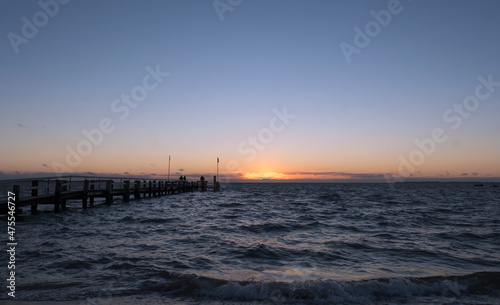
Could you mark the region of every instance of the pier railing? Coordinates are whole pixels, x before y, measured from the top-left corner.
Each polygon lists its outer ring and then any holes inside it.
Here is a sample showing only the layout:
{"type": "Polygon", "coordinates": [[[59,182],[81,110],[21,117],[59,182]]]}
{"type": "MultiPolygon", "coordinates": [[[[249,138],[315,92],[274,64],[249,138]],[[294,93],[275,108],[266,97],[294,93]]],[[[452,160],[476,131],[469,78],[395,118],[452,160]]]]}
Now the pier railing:
{"type": "MultiPolygon", "coordinates": [[[[99,177],[74,176],[64,176],[60,177],[53,177],[25,179],[4,180],[0,182],[5,188],[5,185],[11,185],[16,199],[16,210],[22,207],[31,206],[31,214],[36,214],[38,210],[38,205],[53,204],[55,213],[65,209],[67,200],[81,200],[82,209],[94,206],[95,202],[95,198],[103,198],[105,203],[109,205],[112,204],[115,197],[120,197],[124,202],[128,202],[131,197],[138,199],[142,197],[149,197],[183,193],[197,191],[219,191],[220,185],[214,177],[213,184],[206,181],[166,180],[155,179],[112,177],[114,178],[99,177]]],[[[7,212],[7,203],[0,203],[0,210],[3,214],[7,212]]]]}

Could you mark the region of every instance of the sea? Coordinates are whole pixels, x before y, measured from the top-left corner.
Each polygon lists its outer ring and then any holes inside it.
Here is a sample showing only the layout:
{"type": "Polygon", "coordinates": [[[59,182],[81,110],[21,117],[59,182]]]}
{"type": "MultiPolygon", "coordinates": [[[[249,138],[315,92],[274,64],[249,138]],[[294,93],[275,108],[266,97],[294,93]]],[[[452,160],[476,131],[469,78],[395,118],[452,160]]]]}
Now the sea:
{"type": "MultiPolygon", "coordinates": [[[[0,302],[6,304],[81,304],[98,305],[121,304],[408,304],[500,304],[500,189],[493,184],[451,183],[426,183],[365,184],[287,183],[222,183],[220,192],[193,192],[157,197],[146,197],[126,203],[115,199],[113,205],[97,204],[94,208],[82,209],[80,201],[68,202],[66,211],[55,214],[50,207],[36,215],[31,215],[28,207],[16,220],[15,234],[17,243],[15,256],[16,292],[15,300],[7,295],[6,280],[0,289],[0,302]]],[[[8,278],[8,249],[4,242],[0,267],[2,278],[8,278]]],[[[4,236],[7,240],[7,216],[1,215],[4,236]]]]}

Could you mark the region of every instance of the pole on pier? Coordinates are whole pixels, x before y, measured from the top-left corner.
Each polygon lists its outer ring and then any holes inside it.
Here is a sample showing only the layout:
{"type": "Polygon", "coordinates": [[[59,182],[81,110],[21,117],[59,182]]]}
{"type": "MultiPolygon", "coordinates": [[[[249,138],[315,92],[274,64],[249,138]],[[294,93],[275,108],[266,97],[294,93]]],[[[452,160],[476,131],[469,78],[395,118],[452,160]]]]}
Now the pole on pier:
{"type": "MultiPolygon", "coordinates": [[[[38,180],[34,180],[32,181],[31,196],[34,197],[38,196],[38,180]]],[[[37,208],[37,204],[32,204],[31,207],[31,214],[35,215],[38,213],[37,208]]]]}
{"type": "Polygon", "coordinates": [[[85,209],[87,208],[88,193],[89,189],[89,180],[85,179],[84,181],[83,188],[82,204],[82,208],[85,209]]]}
{"type": "Polygon", "coordinates": [[[168,181],[170,181],[170,162],[171,158],[169,154],[168,170],[168,181]]]}
{"type": "Polygon", "coordinates": [[[113,197],[112,193],[113,181],[111,180],[107,180],[106,183],[106,203],[107,205],[111,205],[113,202],[113,197]]]}
{"type": "Polygon", "coordinates": [[[219,181],[218,180],[219,166],[219,157],[217,157],[217,168],[216,181],[215,182],[219,181]]]}

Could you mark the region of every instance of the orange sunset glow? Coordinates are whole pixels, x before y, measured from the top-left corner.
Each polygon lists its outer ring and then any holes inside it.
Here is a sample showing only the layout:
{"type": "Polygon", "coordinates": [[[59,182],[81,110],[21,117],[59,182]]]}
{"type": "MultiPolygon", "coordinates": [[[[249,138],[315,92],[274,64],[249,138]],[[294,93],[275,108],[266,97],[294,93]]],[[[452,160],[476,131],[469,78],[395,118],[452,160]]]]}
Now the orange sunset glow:
{"type": "Polygon", "coordinates": [[[287,179],[287,177],[286,175],[282,173],[270,172],[261,172],[259,173],[245,173],[244,176],[247,179],[287,179]]]}

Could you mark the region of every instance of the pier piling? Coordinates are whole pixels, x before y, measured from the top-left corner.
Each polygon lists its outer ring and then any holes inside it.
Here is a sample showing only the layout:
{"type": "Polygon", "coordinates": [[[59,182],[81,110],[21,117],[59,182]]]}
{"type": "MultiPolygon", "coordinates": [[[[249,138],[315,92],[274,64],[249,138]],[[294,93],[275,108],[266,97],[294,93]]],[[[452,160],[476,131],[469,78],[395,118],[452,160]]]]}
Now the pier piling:
{"type": "Polygon", "coordinates": [[[57,180],[56,182],[54,200],[54,212],[57,213],[60,211],[61,198],[61,194],[62,186],[61,180],[57,180]]]}
{"type": "MultiPolygon", "coordinates": [[[[68,185],[66,180],[62,180],[61,183],[61,196],[62,194],[62,193],[68,191],[68,185]]],[[[64,210],[66,209],[66,199],[61,197],[61,201],[60,206],[61,204],[61,209],[64,210]]]]}
{"type": "Polygon", "coordinates": [[[113,202],[112,190],[113,186],[113,181],[111,180],[106,180],[106,194],[105,199],[106,197],[106,203],[107,205],[111,205],[113,202]]]}
{"type": "Polygon", "coordinates": [[[130,180],[126,180],[122,183],[124,183],[125,194],[123,196],[123,201],[125,202],[129,202],[130,196],[130,180]]]}
{"type": "Polygon", "coordinates": [[[19,211],[20,193],[20,185],[14,185],[13,188],[15,207],[15,215],[18,216],[20,209],[19,211]]]}
{"type": "MultiPolygon", "coordinates": [[[[32,197],[37,196],[38,196],[38,180],[33,180],[32,182],[31,195],[32,197]]],[[[37,204],[32,204],[31,207],[31,213],[35,215],[38,213],[37,208],[37,204]]]]}
{"type": "Polygon", "coordinates": [[[83,188],[82,201],[82,208],[85,209],[87,208],[88,195],[89,189],[89,180],[85,179],[84,182],[83,188]]]}
{"type": "Polygon", "coordinates": [[[141,182],[139,181],[134,181],[134,197],[135,199],[139,199],[140,197],[140,186],[141,182]]]}
{"type": "MultiPolygon", "coordinates": [[[[95,180],[90,180],[90,184],[89,189],[90,187],[90,192],[92,192],[95,188],[95,180]]],[[[89,201],[90,207],[94,207],[94,196],[92,195],[90,196],[89,197],[89,201]]]]}

